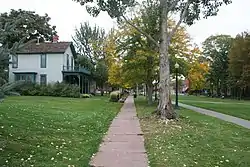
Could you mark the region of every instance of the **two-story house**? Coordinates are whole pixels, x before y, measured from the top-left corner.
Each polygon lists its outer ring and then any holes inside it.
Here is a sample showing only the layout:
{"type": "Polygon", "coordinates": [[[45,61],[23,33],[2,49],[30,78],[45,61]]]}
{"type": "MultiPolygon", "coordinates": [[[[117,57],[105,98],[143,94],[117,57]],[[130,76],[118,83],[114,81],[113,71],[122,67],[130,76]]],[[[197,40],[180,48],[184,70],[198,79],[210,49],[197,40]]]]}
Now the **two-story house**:
{"type": "Polygon", "coordinates": [[[25,80],[40,84],[43,84],[59,82],[64,82],[72,84],[76,84],[80,87],[81,93],[91,93],[91,88],[94,89],[93,82],[90,72],[86,69],[81,67],[75,66],[75,62],[76,52],[72,42],[61,42],[53,41],[55,42],[36,43],[32,43],[26,46],[19,51],[18,51],[16,55],[11,55],[11,63],[9,66],[9,81],[25,80]]]}

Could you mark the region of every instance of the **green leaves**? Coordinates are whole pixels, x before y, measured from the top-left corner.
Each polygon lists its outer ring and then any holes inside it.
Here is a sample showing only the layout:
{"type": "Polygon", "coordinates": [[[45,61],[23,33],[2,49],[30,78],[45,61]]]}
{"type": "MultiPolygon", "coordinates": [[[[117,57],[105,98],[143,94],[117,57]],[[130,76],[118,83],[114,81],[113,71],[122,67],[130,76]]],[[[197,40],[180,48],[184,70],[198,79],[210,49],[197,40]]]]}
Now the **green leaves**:
{"type": "MultiPolygon", "coordinates": [[[[233,2],[230,0],[188,0],[190,3],[189,7],[186,14],[184,18],[184,22],[189,25],[190,25],[194,24],[195,20],[199,20],[201,18],[207,18],[210,16],[216,16],[219,10],[219,7],[223,5],[223,4],[227,5],[233,2]]],[[[188,2],[184,0],[180,0],[182,1],[178,4],[176,9],[179,10],[183,9],[184,4],[188,2]]]]}
{"type": "Polygon", "coordinates": [[[94,75],[96,79],[97,83],[97,85],[101,87],[102,89],[105,83],[106,85],[106,83],[108,79],[108,70],[107,66],[104,61],[99,61],[96,66],[94,75]]]}
{"type": "Polygon", "coordinates": [[[89,24],[89,22],[84,22],[84,23],[80,25],[80,28],[75,30],[75,35],[73,38],[74,41],[77,49],[77,52],[87,57],[91,60],[92,63],[94,63],[100,59],[104,58],[104,54],[103,50],[104,46],[104,42],[106,37],[105,30],[95,25],[96,26],[92,27],[89,24]]]}
{"type": "Polygon", "coordinates": [[[18,86],[23,86],[25,83],[25,81],[15,81],[17,82],[6,83],[1,86],[0,87],[0,100],[2,97],[3,99],[5,95],[15,88],[20,87],[18,86]]]}
{"type": "Polygon", "coordinates": [[[111,18],[118,18],[125,14],[127,8],[132,7],[133,7],[136,5],[136,1],[134,0],[73,0],[83,6],[86,6],[87,11],[93,16],[95,17],[98,16],[101,11],[107,12],[111,18]]]}
{"type": "Polygon", "coordinates": [[[106,35],[105,30],[97,26],[91,27],[88,22],[83,22],[85,23],[81,24],[80,28],[75,30],[75,35],[73,38],[74,41],[78,52],[80,54],[77,59],[77,64],[78,64],[85,67],[91,71],[94,77],[97,82],[97,86],[103,87],[107,80],[108,80],[107,67],[105,61],[106,60],[105,45],[106,35]]]}
{"type": "Polygon", "coordinates": [[[26,11],[21,9],[17,10],[12,9],[9,13],[2,13],[0,16],[0,24],[5,27],[9,25],[13,26],[11,27],[9,32],[4,34],[4,43],[2,44],[8,44],[9,47],[12,47],[14,43],[19,41],[24,38],[25,38],[25,42],[26,42],[33,39],[37,39],[38,36],[41,37],[40,41],[44,41],[47,40],[51,41],[52,40],[52,36],[56,34],[55,26],[51,26],[48,22],[52,19],[46,14],[43,16],[41,16],[32,11],[26,11]]]}
{"type": "Polygon", "coordinates": [[[218,35],[214,36],[211,36],[204,41],[203,44],[203,53],[205,57],[209,60],[210,60],[210,69],[209,74],[207,79],[210,81],[210,84],[214,83],[217,89],[217,94],[220,94],[221,91],[225,93],[227,86],[227,82],[229,73],[228,72],[228,54],[230,50],[232,43],[233,39],[231,36],[227,35],[218,35]]]}
{"type": "Polygon", "coordinates": [[[236,82],[238,81],[242,87],[250,86],[250,66],[249,68],[250,60],[250,55],[249,57],[250,49],[250,35],[247,31],[237,35],[237,36],[233,42],[229,55],[229,70],[233,78],[236,82]]]}

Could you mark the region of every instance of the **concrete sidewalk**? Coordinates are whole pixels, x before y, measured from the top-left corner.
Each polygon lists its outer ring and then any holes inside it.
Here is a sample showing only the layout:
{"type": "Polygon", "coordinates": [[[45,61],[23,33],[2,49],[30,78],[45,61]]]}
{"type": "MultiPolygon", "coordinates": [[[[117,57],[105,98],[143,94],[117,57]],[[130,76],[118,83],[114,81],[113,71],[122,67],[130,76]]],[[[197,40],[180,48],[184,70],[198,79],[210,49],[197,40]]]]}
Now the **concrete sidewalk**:
{"type": "MultiPolygon", "coordinates": [[[[224,114],[210,110],[205,109],[189,105],[183,104],[184,103],[179,103],[179,106],[184,108],[192,110],[200,113],[203,114],[215,117],[220,119],[226,121],[239,125],[246,128],[250,129],[250,121],[239,118],[232,116],[224,114]]],[[[222,103],[221,105],[223,105],[222,103]]]]}
{"type": "Polygon", "coordinates": [[[121,111],[113,121],[109,129],[107,134],[103,140],[103,142],[100,147],[98,152],[93,158],[89,164],[93,167],[148,167],[148,161],[146,152],[144,146],[144,141],[142,133],[140,126],[139,121],[136,115],[136,109],[134,104],[134,100],[132,96],[129,96],[121,109],[121,111]]]}

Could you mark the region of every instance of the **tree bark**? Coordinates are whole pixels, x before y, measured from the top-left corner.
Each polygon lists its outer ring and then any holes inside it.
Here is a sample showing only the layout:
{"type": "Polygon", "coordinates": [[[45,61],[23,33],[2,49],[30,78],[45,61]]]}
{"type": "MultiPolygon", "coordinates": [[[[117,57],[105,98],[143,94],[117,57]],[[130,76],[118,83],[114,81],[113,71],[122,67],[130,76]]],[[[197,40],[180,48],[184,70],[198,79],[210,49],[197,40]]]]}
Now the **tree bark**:
{"type": "Polygon", "coordinates": [[[146,88],[145,92],[146,100],[148,100],[148,85],[146,84],[145,88],[146,88]]]}
{"type": "Polygon", "coordinates": [[[148,87],[147,91],[148,99],[147,98],[148,102],[148,105],[152,105],[153,101],[152,97],[153,95],[153,85],[149,83],[147,84],[148,86],[146,87],[148,87]]]}
{"type": "Polygon", "coordinates": [[[160,98],[157,110],[160,112],[161,118],[166,119],[175,119],[176,115],[172,105],[170,94],[170,67],[168,51],[169,47],[170,40],[171,40],[168,35],[168,17],[167,12],[168,14],[167,8],[166,1],[161,1],[161,21],[162,19],[161,26],[161,33],[160,52],[160,75],[159,90],[159,94],[160,98]]]}
{"type": "Polygon", "coordinates": [[[139,95],[139,87],[137,82],[136,87],[136,94],[139,95]]]}

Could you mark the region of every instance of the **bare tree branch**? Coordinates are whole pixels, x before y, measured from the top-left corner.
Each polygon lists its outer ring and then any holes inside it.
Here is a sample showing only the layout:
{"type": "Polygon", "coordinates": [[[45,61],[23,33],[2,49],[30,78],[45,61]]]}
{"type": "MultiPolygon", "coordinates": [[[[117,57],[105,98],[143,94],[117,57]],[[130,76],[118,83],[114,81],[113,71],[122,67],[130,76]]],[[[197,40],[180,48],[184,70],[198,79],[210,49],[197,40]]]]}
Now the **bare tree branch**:
{"type": "Polygon", "coordinates": [[[160,46],[158,42],[151,36],[142,30],[138,27],[136,26],[128,20],[125,16],[121,16],[125,21],[125,22],[134,28],[139,32],[141,33],[149,39],[159,48],[160,46]]]}
{"type": "Polygon", "coordinates": [[[179,0],[175,0],[168,9],[168,11],[169,11],[173,10],[176,6],[178,4],[179,0]]]}
{"type": "Polygon", "coordinates": [[[176,25],[173,29],[169,34],[169,36],[168,41],[170,42],[173,36],[182,22],[184,18],[187,13],[190,3],[190,0],[188,0],[185,5],[185,6],[181,12],[179,21],[178,21],[176,25]]]}

